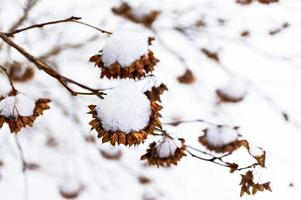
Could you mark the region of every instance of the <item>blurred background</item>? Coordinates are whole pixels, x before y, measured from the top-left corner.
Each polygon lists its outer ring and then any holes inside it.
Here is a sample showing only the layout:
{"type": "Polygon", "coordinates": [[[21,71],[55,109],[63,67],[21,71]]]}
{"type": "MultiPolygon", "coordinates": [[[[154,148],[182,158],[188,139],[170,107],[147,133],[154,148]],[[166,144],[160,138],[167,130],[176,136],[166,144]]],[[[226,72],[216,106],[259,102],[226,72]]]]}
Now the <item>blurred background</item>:
{"type": "MultiPolygon", "coordinates": [[[[301,198],[301,163],[300,159],[301,145],[301,47],[300,43],[301,27],[301,0],[283,0],[268,4],[256,0],[245,4],[234,0],[157,0],[125,1],[141,14],[157,9],[161,13],[150,27],[132,21],[112,13],[111,9],[119,5],[121,1],[109,0],[38,0],[29,12],[21,26],[78,16],[84,21],[110,31],[134,30],[156,37],[151,49],[160,60],[154,72],[156,77],[145,80],[165,83],[169,89],[162,97],[162,123],[178,119],[188,120],[199,119],[241,127],[241,133],[251,142],[267,150],[267,168],[256,173],[259,180],[271,182],[273,192],[266,192],[240,198],[240,174],[229,174],[228,169],[195,159],[189,156],[182,159],[178,166],[167,168],[150,167],[140,160],[152,137],[144,144],[134,148],[118,147],[114,148],[97,140],[95,131],[90,132],[88,109],[86,105],[95,104],[100,100],[94,97],[73,97],[54,80],[34,68],[34,79],[15,84],[20,91],[35,97],[46,97],[52,100],[51,109],[37,120],[33,128],[26,128],[17,136],[23,151],[22,155],[15,141],[15,136],[10,133],[7,125],[0,129],[0,200],[49,200],[70,198],[81,200],[169,200],[192,199],[223,199],[227,200],[244,199],[264,200],[287,199],[296,200],[301,198]],[[215,91],[222,88],[234,95],[243,94],[243,101],[236,103],[221,103],[215,91]],[[27,170],[22,170],[22,156],[26,160],[27,170]]],[[[119,82],[99,78],[99,69],[89,62],[89,58],[103,48],[107,36],[86,27],[76,24],[66,23],[28,31],[16,36],[14,40],[35,55],[44,59],[62,74],[95,88],[108,88],[119,82]]],[[[0,0],[0,30],[7,31],[23,14],[28,2],[24,0],[0,0]]],[[[197,139],[208,125],[200,123],[193,123],[176,126],[166,126],[168,131],[180,137],[184,137],[189,145],[199,146],[197,139]]],[[[26,67],[32,67],[30,63],[14,50],[9,48],[0,41],[0,64],[17,61],[26,67]]],[[[239,152],[232,159],[244,162],[244,152],[239,152]]],[[[0,91],[4,83],[0,76],[0,91]]]]}

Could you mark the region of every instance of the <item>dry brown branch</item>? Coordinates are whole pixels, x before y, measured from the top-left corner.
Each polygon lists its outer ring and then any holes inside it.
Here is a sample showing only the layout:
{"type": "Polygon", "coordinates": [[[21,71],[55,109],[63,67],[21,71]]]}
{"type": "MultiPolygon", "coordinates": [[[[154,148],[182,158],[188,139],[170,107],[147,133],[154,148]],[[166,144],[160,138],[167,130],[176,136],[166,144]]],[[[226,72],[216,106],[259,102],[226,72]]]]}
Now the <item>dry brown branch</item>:
{"type": "Polygon", "coordinates": [[[24,9],[23,15],[13,24],[9,30],[9,32],[13,32],[14,31],[28,19],[28,16],[30,12],[35,5],[37,4],[38,0],[28,0],[27,3],[27,4],[24,9]]]}
{"type": "Polygon", "coordinates": [[[60,74],[42,60],[34,56],[22,47],[17,44],[12,40],[4,33],[0,31],[0,37],[6,44],[15,49],[31,62],[40,70],[44,71],[46,73],[50,76],[54,78],[74,96],[79,95],[95,95],[101,98],[105,94],[98,89],[94,89],[90,87],[77,82],[77,81],[71,79],[64,76],[60,74]],[[68,83],[75,85],[83,89],[89,91],[87,92],[79,92],[75,91],[70,87],[68,83]]]}
{"type": "Polygon", "coordinates": [[[82,25],[87,26],[101,32],[101,33],[112,34],[112,33],[105,30],[99,28],[95,26],[88,24],[84,22],[78,21],[82,18],[80,17],[71,16],[71,17],[61,20],[50,21],[48,22],[37,24],[32,25],[24,28],[15,30],[5,34],[7,35],[5,36],[12,37],[17,34],[28,30],[38,28],[42,28],[45,26],[53,25],[63,23],[69,23],[69,22],[73,23],[77,23],[82,25]]]}

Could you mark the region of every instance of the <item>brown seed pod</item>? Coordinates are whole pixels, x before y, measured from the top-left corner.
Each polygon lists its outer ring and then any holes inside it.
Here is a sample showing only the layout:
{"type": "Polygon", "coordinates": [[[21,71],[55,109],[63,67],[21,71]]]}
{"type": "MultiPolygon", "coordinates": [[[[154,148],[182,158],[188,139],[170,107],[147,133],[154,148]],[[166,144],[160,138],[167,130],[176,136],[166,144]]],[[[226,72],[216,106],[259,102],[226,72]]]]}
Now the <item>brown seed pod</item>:
{"type": "Polygon", "coordinates": [[[26,66],[22,66],[21,63],[16,62],[12,64],[9,67],[8,71],[10,79],[15,82],[25,82],[31,80],[34,76],[34,69],[30,67],[26,66]]]}
{"type": "Polygon", "coordinates": [[[160,95],[162,95],[165,91],[169,90],[168,89],[166,85],[162,83],[158,87],[154,86],[149,90],[144,93],[151,102],[155,102],[156,101],[161,102],[160,95]]]}
{"type": "Polygon", "coordinates": [[[191,70],[187,69],[184,73],[184,74],[178,77],[177,79],[179,83],[186,84],[191,84],[195,82],[196,78],[191,70]]]}
{"type": "Polygon", "coordinates": [[[116,15],[121,16],[133,22],[145,25],[147,27],[151,27],[157,18],[159,16],[160,12],[155,10],[151,11],[146,15],[142,16],[139,16],[135,15],[135,11],[128,3],[124,2],[118,7],[116,7],[112,8],[112,12],[116,15]]]}
{"type": "Polygon", "coordinates": [[[154,53],[150,50],[149,50],[147,55],[145,55],[141,56],[138,60],[134,61],[131,65],[124,67],[123,67],[118,63],[116,62],[109,67],[109,68],[104,66],[104,64],[102,60],[102,55],[98,54],[93,56],[90,58],[90,62],[92,62],[96,65],[101,69],[101,73],[100,78],[106,77],[110,79],[112,78],[116,79],[117,78],[126,79],[124,78],[139,79],[146,76],[149,73],[153,71],[155,66],[159,61],[158,59],[154,57],[154,53]]]}
{"type": "Polygon", "coordinates": [[[278,0],[258,0],[259,3],[265,4],[276,3],[280,1],[278,0]]]}
{"type": "MultiPolygon", "coordinates": [[[[48,103],[52,102],[48,99],[38,99],[35,103],[35,107],[32,115],[30,116],[20,116],[18,113],[18,116],[14,117],[10,117],[2,116],[0,113],[0,128],[2,128],[3,124],[6,123],[8,124],[10,129],[11,133],[17,133],[23,128],[27,126],[28,126],[32,127],[34,122],[37,117],[43,114],[44,110],[46,110],[50,108],[48,104],[48,103]]],[[[14,96],[17,94],[10,94],[10,96],[14,96]]]]}
{"type": "MultiPolygon", "coordinates": [[[[181,138],[182,139],[179,139],[181,143],[181,146],[177,146],[174,153],[167,156],[165,154],[164,156],[160,155],[160,153],[159,149],[164,142],[167,142],[164,140],[157,144],[156,142],[151,143],[148,148],[146,154],[145,154],[141,156],[141,160],[147,160],[148,164],[151,165],[157,165],[157,167],[162,166],[166,166],[168,167],[172,165],[177,165],[178,161],[180,161],[183,156],[186,156],[185,151],[186,149],[184,144],[185,142],[185,140],[181,138]]],[[[174,139],[170,139],[168,140],[172,140],[174,139]]],[[[176,141],[171,141],[174,142],[176,141]]]]}
{"type": "Polygon", "coordinates": [[[220,62],[220,60],[218,52],[215,52],[210,50],[206,48],[202,48],[201,51],[205,56],[214,61],[218,63],[220,62]]]}
{"type": "MultiPolygon", "coordinates": [[[[233,141],[232,142],[216,145],[218,144],[211,144],[213,143],[208,140],[208,130],[210,129],[205,129],[204,131],[203,129],[204,135],[199,137],[199,142],[203,145],[209,150],[213,151],[217,153],[229,153],[234,151],[243,146],[247,148],[248,148],[249,143],[245,140],[240,140],[240,138],[238,137],[233,141]]],[[[220,134],[224,134],[222,131],[220,134]]],[[[218,126],[217,128],[219,128],[218,126]]],[[[220,128],[222,128],[221,126],[220,128]]]]}
{"type": "Polygon", "coordinates": [[[217,89],[216,92],[217,97],[219,98],[220,102],[227,103],[237,103],[243,101],[244,97],[245,96],[238,96],[240,97],[233,96],[229,94],[221,89],[217,89]]]}
{"type": "Polygon", "coordinates": [[[80,197],[81,192],[85,189],[84,185],[78,185],[74,183],[67,183],[71,185],[64,185],[59,188],[59,191],[62,197],[64,197],[66,199],[76,199],[79,195],[80,197]]]}
{"type": "Polygon", "coordinates": [[[253,0],[236,0],[236,3],[243,5],[247,5],[252,3],[253,0]]]}
{"type": "Polygon", "coordinates": [[[138,145],[144,142],[149,134],[153,134],[154,130],[157,128],[161,128],[161,124],[159,120],[161,116],[159,112],[162,108],[160,105],[154,102],[151,102],[151,113],[149,123],[146,127],[141,130],[135,131],[131,131],[130,133],[126,133],[120,130],[114,131],[109,131],[104,129],[100,120],[97,114],[96,107],[95,105],[90,105],[89,107],[90,111],[87,113],[92,115],[93,119],[89,124],[92,126],[91,130],[95,129],[98,133],[98,138],[102,138],[102,143],[110,142],[113,146],[117,144],[122,144],[127,146],[138,145]]]}
{"type": "Polygon", "coordinates": [[[120,159],[122,156],[122,151],[119,149],[110,149],[104,150],[106,149],[100,149],[100,154],[105,158],[109,160],[120,160],[120,159]]]}

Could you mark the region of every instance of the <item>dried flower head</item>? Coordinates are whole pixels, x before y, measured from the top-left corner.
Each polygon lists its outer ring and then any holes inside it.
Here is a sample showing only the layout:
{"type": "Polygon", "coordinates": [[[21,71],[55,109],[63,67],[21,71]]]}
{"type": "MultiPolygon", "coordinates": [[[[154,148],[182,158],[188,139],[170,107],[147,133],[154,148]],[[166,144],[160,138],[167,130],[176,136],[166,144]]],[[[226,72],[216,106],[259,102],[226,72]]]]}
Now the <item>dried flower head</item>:
{"type": "Polygon", "coordinates": [[[166,166],[177,165],[178,161],[180,161],[181,158],[186,155],[185,152],[186,149],[184,143],[185,143],[184,139],[179,139],[180,143],[180,145],[176,140],[167,136],[165,137],[164,137],[162,141],[158,142],[154,142],[150,144],[145,155],[141,156],[141,160],[147,160],[149,164],[149,165],[166,166]]]}
{"type": "Polygon", "coordinates": [[[165,84],[161,83],[158,87],[154,86],[149,90],[145,92],[144,93],[151,102],[155,102],[156,101],[161,102],[161,98],[160,97],[164,92],[168,90],[167,86],[165,84]]]}
{"type": "Polygon", "coordinates": [[[214,127],[203,130],[204,134],[204,135],[199,137],[199,142],[203,145],[208,149],[215,152],[220,153],[232,152],[236,150],[242,146],[244,146],[248,145],[247,141],[239,139],[239,134],[237,130],[229,127],[223,126],[216,126],[218,127],[214,127]]]}
{"type": "Polygon", "coordinates": [[[256,159],[258,165],[262,166],[260,167],[265,167],[266,155],[266,150],[265,152],[262,148],[252,145],[251,146],[250,144],[246,146],[248,150],[250,155],[255,159],[256,159]]]}
{"type": "Polygon", "coordinates": [[[210,50],[206,48],[202,48],[201,51],[205,56],[214,61],[218,63],[220,62],[220,60],[218,52],[215,52],[210,50]]]}
{"type": "Polygon", "coordinates": [[[51,101],[48,99],[39,99],[36,101],[32,99],[21,93],[18,93],[14,91],[0,101],[0,129],[4,123],[8,124],[11,132],[16,133],[20,131],[24,127],[28,126],[32,127],[34,122],[37,117],[43,114],[43,111],[49,109],[49,105],[47,104],[51,101]]]}
{"type": "Polygon", "coordinates": [[[103,48],[100,54],[95,55],[90,58],[90,62],[94,62],[101,70],[101,78],[105,77],[109,78],[123,78],[140,79],[149,73],[153,71],[156,64],[159,60],[154,57],[154,53],[149,49],[149,47],[153,38],[146,38],[143,34],[136,32],[128,31],[124,31],[119,33],[114,33],[108,40],[106,44],[103,48]]]}
{"type": "Polygon", "coordinates": [[[251,4],[253,0],[236,0],[237,3],[242,5],[246,5],[251,4]]]}
{"type": "Polygon", "coordinates": [[[153,133],[156,127],[161,129],[161,124],[159,120],[160,115],[159,112],[162,107],[155,102],[149,101],[146,96],[134,83],[127,83],[111,90],[98,106],[94,105],[89,106],[90,110],[89,115],[91,113],[94,119],[90,123],[92,129],[96,129],[99,138],[102,138],[102,143],[109,142],[113,145],[118,144],[122,144],[130,146],[139,144],[145,141],[148,135],[153,133]]]}
{"type": "Polygon", "coordinates": [[[74,199],[78,197],[85,188],[84,185],[79,183],[78,181],[74,180],[67,179],[59,188],[59,191],[62,197],[64,197],[66,199],[74,199]]]}
{"type": "Polygon", "coordinates": [[[245,193],[249,195],[253,195],[257,193],[259,191],[266,191],[264,190],[272,191],[272,190],[270,186],[270,182],[262,183],[258,183],[254,182],[254,176],[252,171],[247,171],[246,174],[241,174],[241,181],[240,183],[241,187],[241,191],[240,196],[243,196],[245,193]]]}
{"type": "Polygon", "coordinates": [[[256,1],[258,1],[260,3],[265,4],[276,3],[280,1],[278,0],[236,0],[237,3],[243,5],[248,5],[256,1]]]}
{"type": "Polygon", "coordinates": [[[216,90],[216,94],[219,99],[220,102],[227,103],[236,103],[242,101],[245,97],[247,93],[247,85],[243,82],[239,80],[235,79],[234,80],[230,80],[224,87],[216,90]]]}
{"type": "Polygon", "coordinates": [[[139,4],[141,5],[135,8],[131,7],[128,3],[124,2],[121,3],[123,4],[121,4],[117,7],[112,8],[112,12],[117,15],[121,16],[133,22],[142,24],[146,26],[147,27],[151,27],[157,18],[159,16],[160,12],[156,10],[153,10],[145,5],[145,3],[139,4]]]}
{"type": "Polygon", "coordinates": [[[186,84],[191,84],[195,82],[196,78],[191,70],[187,69],[184,73],[184,74],[178,77],[177,79],[179,83],[186,84]]]}
{"type": "Polygon", "coordinates": [[[34,69],[28,66],[22,66],[22,64],[18,62],[15,62],[9,66],[8,71],[9,76],[12,81],[17,82],[24,82],[28,81],[32,79],[34,75],[34,69]]]}
{"type": "Polygon", "coordinates": [[[115,147],[110,147],[112,148],[104,149],[100,149],[100,154],[105,158],[109,160],[119,160],[122,156],[122,151],[119,149],[115,147]]]}
{"type": "Polygon", "coordinates": [[[265,4],[276,3],[280,1],[278,0],[258,0],[259,3],[265,4]]]}

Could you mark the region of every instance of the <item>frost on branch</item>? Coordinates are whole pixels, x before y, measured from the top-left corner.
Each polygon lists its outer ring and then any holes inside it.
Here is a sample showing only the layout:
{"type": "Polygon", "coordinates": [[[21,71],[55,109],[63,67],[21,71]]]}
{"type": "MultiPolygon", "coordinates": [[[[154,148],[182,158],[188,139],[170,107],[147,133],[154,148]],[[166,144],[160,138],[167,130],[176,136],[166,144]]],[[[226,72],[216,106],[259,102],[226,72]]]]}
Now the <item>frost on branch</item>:
{"type": "Polygon", "coordinates": [[[141,155],[141,160],[147,160],[150,166],[151,165],[164,166],[177,165],[178,161],[184,156],[186,155],[185,152],[186,149],[184,143],[185,143],[184,139],[179,139],[178,141],[174,139],[167,136],[165,137],[164,137],[162,141],[156,142],[151,143],[148,148],[146,153],[142,157],[141,155]]]}
{"type": "Polygon", "coordinates": [[[151,27],[157,18],[159,16],[160,12],[154,9],[149,5],[145,2],[141,3],[137,6],[135,7],[131,6],[127,3],[125,2],[123,2],[117,7],[112,8],[112,12],[117,15],[121,16],[133,22],[142,24],[146,26],[147,27],[151,27]]]}
{"type": "Polygon", "coordinates": [[[4,123],[8,124],[11,132],[16,133],[20,131],[24,127],[28,126],[32,127],[35,120],[38,116],[43,114],[43,111],[49,109],[48,103],[51,101],[48,99],[40,99],[36,100],[32,99],[24,94],[13,91],[7,96],[3,98],[0,102],[0,129],[4,123]]]}
{"type": "Polygon", "coordinates": [[[158,111],[162,108],[157,103],[149,101],[147,97],[134,83],[130,82],[127,83],[123,82],[123,84],[116,88],[112,89],[98,105],[89,105],[90,110],[89,114],[92,114],[94,119],[90,122],[92,129],[96,129],[99,138],[102,138],[102,143],[111,142],[112,145],[119,144],[130,145],[138,145],[146,139],[148,134],[152,134],[156,127],[160,128],[161,127],[159,119],[160,115],[158,111]]]}
{"type": "Polygon", "coordinates": [[[124,32],[115,33],[108,39],[100,54],[91,57],[90,61],[95,63],[101,70],[101,78],[105,77],[110,78],[130,78],[134,79],[137,78],[139,79],[143,77],[147,74],[153,71],[155,66],[158,61],[154,56],[153,52],[149,50],[149,46],[154,38],[149,38],[142,34],[137,32],[129,31],[122,31],[124,32]]]}
{"type": "Polygon", "coordinates": [[[212,127],[204,130],[204,135],[200,137],[199,138],[199,142],[209,149],[218,153],[221,153],[232,152],[239,148],[243,145],[243,146],[247,145],[247,141],[243,140],[240,140],[240,138],[239,134],[237,130],[226,126],[215,126],[217,127],[212,127]]]}
{"type": "Polygon", "coordinates": [[[239,80],[235,79],[233,79],[228,82],[225,87],[216,90],[216,93],[220,101],[220,102],[229,103],[236,103],[242,101],[247,93],[247,85],[243,82],[239,80]]]}

